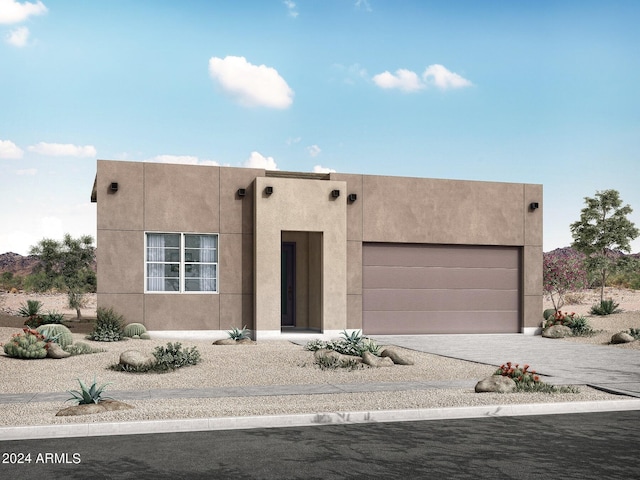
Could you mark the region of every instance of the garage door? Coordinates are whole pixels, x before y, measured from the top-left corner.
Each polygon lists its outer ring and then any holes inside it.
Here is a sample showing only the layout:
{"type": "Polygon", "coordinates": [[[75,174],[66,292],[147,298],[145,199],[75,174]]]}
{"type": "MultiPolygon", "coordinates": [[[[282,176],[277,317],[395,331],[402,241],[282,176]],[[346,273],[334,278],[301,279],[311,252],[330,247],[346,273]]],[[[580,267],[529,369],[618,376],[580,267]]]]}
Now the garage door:
{"type": "Polygon", "coordinates": [[[383,244],[364,244],[363,249],[363,332],[367,334],[429,334],[452,333],[520,333],[520,249],[516,247],[450,246],[430,245],[383,244]]]}

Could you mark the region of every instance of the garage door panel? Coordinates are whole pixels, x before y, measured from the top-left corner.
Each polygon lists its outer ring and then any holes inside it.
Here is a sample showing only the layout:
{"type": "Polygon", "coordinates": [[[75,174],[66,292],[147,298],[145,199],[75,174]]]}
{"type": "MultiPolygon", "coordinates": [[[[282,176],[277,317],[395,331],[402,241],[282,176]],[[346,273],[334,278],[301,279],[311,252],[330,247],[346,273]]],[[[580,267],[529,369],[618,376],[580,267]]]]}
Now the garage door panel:
{"type": "Polygon", "coordinates": [[[520,248],[514,247],[385,244],[363,244],[363,331],[368,334],[379,333],[508,333],[520,331],[520,248]]]}
{"type": "Polygon", "coordinates": [[[432,289],[436,288],[453,289],[466,289],[483,288],[489,285],[494,289],[512,289],[518,282],[518,269],[482,268],[467,269],[458,267],[453,268],[431,267],[375,266],[363,266],[363,288],[368,289],[393,288],[398,289],[432,289]]]}
{"type": "Polygon", "coordinates": [[[518,314],[517,310],[510,312],[431,312],[428,316],[421,312],[399,312],[389,318],[386,312],[368,312],[372,328],[368,328],[366,333],[370,335],[409,334],[423,334],[482,333],[486,334],[495,333],[518,333],[519,330],[513,320],[518,314]]]}
{"type": "Polygon", "coordinates": [[[396,290],[384,289],[382,290],[364,290],[363,295],[363,302],[367,307],[367,311],[423,311],[427,312],[440,311],[481,311],[486,310],[493,311],[518,310],[517,292],[512,291],[476,290],[460,290],[454,291],[432,290],[396,290]]]}
{"type": "Polygon", "coordinates": [[[473,246],[430,246],[426,247],[422,245],[394,245],[391,249],[388,244],[375,245],[369,244],[363,251],[363,265],[398,266],[406,266],[410,267],[429,266],[476,268],[488,267],[493,268],[519,268],[519,259],[516,248],[473,246]]]}

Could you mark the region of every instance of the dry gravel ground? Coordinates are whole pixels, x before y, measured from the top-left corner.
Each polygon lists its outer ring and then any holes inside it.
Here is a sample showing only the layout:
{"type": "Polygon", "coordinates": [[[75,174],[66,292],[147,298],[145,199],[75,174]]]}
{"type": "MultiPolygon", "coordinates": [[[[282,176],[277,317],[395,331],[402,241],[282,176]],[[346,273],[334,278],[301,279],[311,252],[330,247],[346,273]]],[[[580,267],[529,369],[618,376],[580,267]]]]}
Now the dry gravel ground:
{"type": "MultiPolygon", "coordinates": [[[[411,366],[398,366],[377,369],[367,368],[356,370],[321,370],[313,364],[313,353],[286,341],[266,341],[244,346],[215,346],[208,342],[182,341],[183,347],[197,346],[203,359],[200,364],[164,374],[133,374],[109,370],[107,366],[117,363],[121,352],[130,348],[150,353],[159,345],[166,345],[166,340],[128,340],[123,342],[107,343],[87,341],[82,334],[74,334],[75,341],[84,341],[106,352],[62,359],[24,360],[11,359],[0,352],[0,393],[64,392],[77,388],[77,378],[91,382],[95,376],[99,384],[111,383],[105,392],[118,390],[135,391],[168,388],[201,388],[223,386],[273,385],[458,380],[476,381],[494,373],[495,367],[407,350],[400,350],[416,363],[411,366]]],[[[55,413],[71,403],[59,402],[39,402],[28,404],[3,404],[0,415],[0,425],[9,426],[213,417],[417,408],[433,408],[466,406],[601,400],[622,398],[582,386],[580,394],[477,394],[471,389],[442,389],[319,395],[304,395],[195,399],[148,400],[128,401],[136,409],[76,417],[55,417],[55,413]]],[[[565,341],[607,343],[611,332],[640,327],[640,306],[635,311],[602,318],[589,318],[595,329],[608,329],[601,337],[569,339],[565,341]]],[[[45,309],[63,310],[64,298],[46,297],[45,309]]],[[[0,295],[0,309],[12,309],[17,296],[0,295]]],[[[0,327],[0,342],[6,341],[21,329],[0,327]]],[[[636,341],[632,346],[614,346],[610,348],[639,348],[636,341]]]]}

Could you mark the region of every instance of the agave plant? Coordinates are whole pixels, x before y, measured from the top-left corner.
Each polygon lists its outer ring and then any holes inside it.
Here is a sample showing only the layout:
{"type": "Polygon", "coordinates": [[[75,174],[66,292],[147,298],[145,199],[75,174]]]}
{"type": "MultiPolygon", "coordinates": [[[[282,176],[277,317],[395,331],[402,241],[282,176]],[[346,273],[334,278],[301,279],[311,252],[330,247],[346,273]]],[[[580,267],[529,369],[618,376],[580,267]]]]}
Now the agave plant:
{"type": "Polygon", "coordinates": [[[96,404],[105,399],[111,398],[109,397],[103,397],[103,391],[108,384],[104,384],[98,388],[95,376],[93,383],[88,387],[79,379],[77,379],[80,385],[80,390],[67,391],[73,396],[66,401],[77,401],[79,405],[86,404],[96,404]]]}
{"type": "Polygon", "coordinates": [[[242,329],[239,329],[235,327],[227,333],[230,339],[237,341],[239,340],[246,339],[250,338],[250,330],[246,328],[246,324],[242,329]]]}
{"type": "Polygon", "coordinates": [[[357,330],[353,331],[349,334],[346,330],[342,330],[341,334],[346,342],[352,345],[359,345],[362,341],[362,334],[360,330],[357,330]]]}

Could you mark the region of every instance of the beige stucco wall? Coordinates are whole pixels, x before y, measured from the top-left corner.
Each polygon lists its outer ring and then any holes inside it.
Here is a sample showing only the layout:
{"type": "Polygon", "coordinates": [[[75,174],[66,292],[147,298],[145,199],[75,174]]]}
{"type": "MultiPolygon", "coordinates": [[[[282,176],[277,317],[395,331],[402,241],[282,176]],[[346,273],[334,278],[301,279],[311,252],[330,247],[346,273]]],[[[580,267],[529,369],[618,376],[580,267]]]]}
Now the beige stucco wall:
{"type": "MultiPolygon", "coordinates": [[[[224,330],[245,325],[255,330],[280,330],[280,244],[283,232],[316,232],[309,239],[308,252],[318,252],[322,275],[307,277],[318,282],[322,295],[310,295],[300,307],[322,316],[318,326],[325,330],[362,327],[362,242],[374,242],[516,246],[522,248],[522,311],[524,327],[539,327],[542,307],[542,185],[376,176],[332,173],[329,180],[266,177],[265,170],[254,169],[158,164],[134,162],[98,161],[96,188],[98,220],[98,301],[100,306],[114,306],[129,321],[144,322],[150,330],[224,330]],[[219,233],[219,293],[194,295],[144,294],[144,231],[219,233]],[[274,194],[268,197],[262,193],[266,184],[274,187],[274,194]],[[119,182],[119,192],[109,193],[109,183],[119,182]],[[332,189],[339,189],[342,195],[334,200],[329,196],[332,189]],[[528,207],[531,202],[539,202],[540,208],[532,212],[528,207]],[[355,202],[347,202],[348,193],[358,194],[355,202]],[[238,197],[237,188],[246,188],[247,196],[238,197]]],[[[309,327],[317,324],[310,315],[309,327]]]]}
{"type": "Polygon", "coordinates": [[[254,270],[255,314],[257,331],[273,332],[281,329],[281,307],[280,303],[281,275],[281,232],[322,232],[322,330],[338,330],[346,328],[346,208],[345,183],[337,181],[260,177],[255,179],[254,252],[254,270]],[[341,197],[333,199],[330,192],[335,189],[341,190],[341,197]],[[268,185],[274,188],[273,195],[267,195],[263,192],[268,185]]]}

